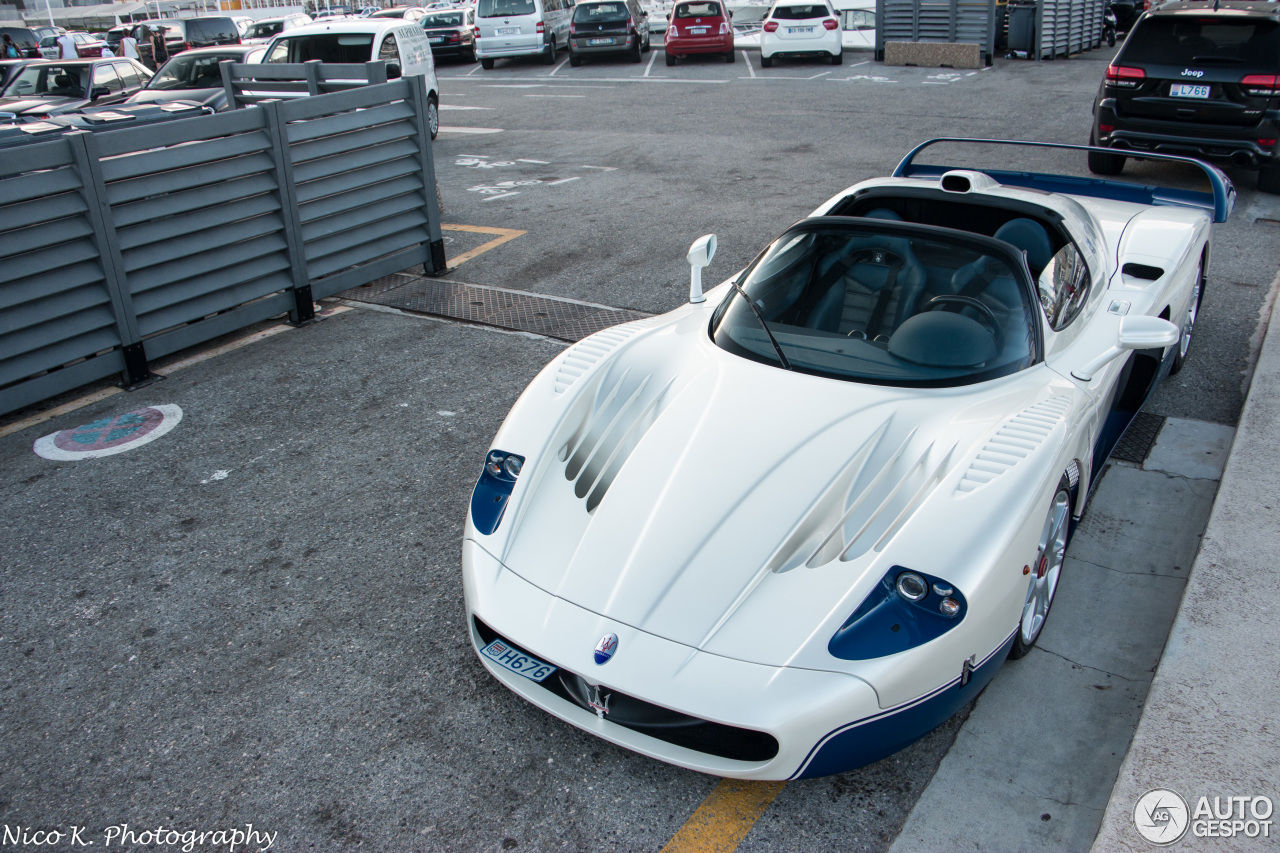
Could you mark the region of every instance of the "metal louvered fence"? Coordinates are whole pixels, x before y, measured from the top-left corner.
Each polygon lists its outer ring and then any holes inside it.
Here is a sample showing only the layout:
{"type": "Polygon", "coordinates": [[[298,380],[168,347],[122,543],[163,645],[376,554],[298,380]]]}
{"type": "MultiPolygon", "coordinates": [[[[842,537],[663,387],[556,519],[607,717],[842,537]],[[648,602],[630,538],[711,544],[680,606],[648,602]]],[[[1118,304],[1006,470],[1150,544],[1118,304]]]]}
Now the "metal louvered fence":
{"type": "Polygon", "coordinates": [[[1038,0],[1036,16],[1035,50],[1034,57],[1038,59],[1051,59],[1055,57],[1072,55],[1098,47],[1102,43],[1105,0],[1038,0]]]}
{"type": "Polygon", "coordinates": [[[969,43],[978,45],[988,66],[995,51],[996,25],[996,0],[876,0],[876,41],[875,56],[878,61],[883,61],[886,42],[914,42],[969,43]]]}
{"type": "Polygon", "coordinates": [[[421,263],[429,275],[445,269],[427,117],[427,97],[420,78],[408,77],[388,83],[131,130],[68,134],[55,140],[7,150],[0,162],[0,415],[119,372],[126,386],[149,380],[148,361],[286,312],[295,324],[313,317],[313,301],[421,263]]]}

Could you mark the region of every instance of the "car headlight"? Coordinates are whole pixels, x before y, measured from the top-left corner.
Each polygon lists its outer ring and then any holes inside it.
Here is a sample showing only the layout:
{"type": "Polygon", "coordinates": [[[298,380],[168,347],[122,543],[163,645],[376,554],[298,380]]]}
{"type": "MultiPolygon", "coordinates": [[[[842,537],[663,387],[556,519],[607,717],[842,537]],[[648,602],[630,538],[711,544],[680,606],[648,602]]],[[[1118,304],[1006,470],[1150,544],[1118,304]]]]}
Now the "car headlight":
{"type": "Polygon", "coordinates": [[[961,622],[967,610],[967,599],[945,579],[895,565],[883,577],[873,590],[829,641],[828,649],[833,656],[847,660],[866,660],[894,654],[923,644],[943,635],[961,622]]]}
{"type": "Polygon", "coordinates": [[[499,450],[492,450],[488,454],[480,476],[474,489],[470,507],[472,520],[477,530],[486,535],[492,534],[498,528],[524,462],[525,457],[499,450]]]}

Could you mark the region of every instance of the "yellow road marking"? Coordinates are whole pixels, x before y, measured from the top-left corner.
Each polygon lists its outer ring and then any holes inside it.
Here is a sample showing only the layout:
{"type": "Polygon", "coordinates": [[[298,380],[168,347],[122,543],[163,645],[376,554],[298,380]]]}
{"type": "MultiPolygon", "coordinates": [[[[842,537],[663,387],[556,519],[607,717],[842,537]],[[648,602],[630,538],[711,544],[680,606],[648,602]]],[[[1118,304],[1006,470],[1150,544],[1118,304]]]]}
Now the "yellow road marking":
{"type": "Polygon", "coordinates": [[[723,779],[663,849],[661,853],[733,853],[755,823],[785,786],[786,782],[764,782],[723,779]]]}
{"type": "Polygon", "coordinates": [[[496,239],[487,242],[463,254],[449,260],[449,265],[455,267],[528,232],[521,230],[491,227],[450,224],[441,225],[442,230],[447,230],[496,235],[496,239]]]}

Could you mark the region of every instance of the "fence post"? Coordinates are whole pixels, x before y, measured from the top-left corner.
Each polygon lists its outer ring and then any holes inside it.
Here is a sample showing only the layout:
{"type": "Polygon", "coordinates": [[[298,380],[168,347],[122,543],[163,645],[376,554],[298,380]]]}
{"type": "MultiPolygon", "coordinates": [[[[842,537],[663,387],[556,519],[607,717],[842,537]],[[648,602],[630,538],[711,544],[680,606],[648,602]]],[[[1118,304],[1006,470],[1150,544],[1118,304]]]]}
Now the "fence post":
{"type": "Polygon", "coordinates": [[[306,265],[305,248],[293,175],[286,125],[280,111],[281,101],[272,99],[257,104],[264,117],[264,127],[271,141],[281,213],[290,261],[290,272],[293,282],[294,307],[290,311],[290,323],[297,326],[315,319],[311,287],[306,265]]]}
{"type": "Polygon", "coordinates": [[[320,85],[320,71],[322,60],[309,60],[303,63],[309,97],[321,94],[320,85]]]}
{"type": "Polygon", "coordinates": [[[63,135],[70,147],[86,204],[88,218],[92,225],[117,330],[121,342],[124,368],[121,374],[121,384],[130,390],[156,381],[159,377],[149,371],[144,345],[141,339],[117,237],[106,196],[106,190],[101,171],[96,140],[91,132],[77,131],[63,135]]]}
{"type": "Polygon", "coordinates": [[[227,109],[231,110],[238,109],[241,105],[237,102],[231,67],[234,61],[229,59],[218,62],[225,95],[227,109]]]}
{"type": "Polygon", "coordinates": [[[436,190],[437,186],[431,138],[426,119],[428,103],[424,76],[414,75],[400,79],[410,88],[414,109],[423,179],[423,190],[428,216],[429,256],[424,266],[424,275],[439,276],[448,271],[441,228],[439,207],[436,190]]]}

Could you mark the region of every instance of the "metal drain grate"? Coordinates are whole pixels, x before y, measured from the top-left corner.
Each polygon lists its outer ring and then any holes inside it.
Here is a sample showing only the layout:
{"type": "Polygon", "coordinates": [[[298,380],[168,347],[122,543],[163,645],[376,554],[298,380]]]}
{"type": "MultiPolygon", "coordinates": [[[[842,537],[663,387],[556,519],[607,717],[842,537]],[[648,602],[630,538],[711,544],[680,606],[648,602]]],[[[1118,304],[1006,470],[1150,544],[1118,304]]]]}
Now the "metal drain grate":
{"type": "Polygon", "coordinates": [[[572,342],[611,326],[651,316],[641,312],[607,308],[566,300],[458,283],[403,273],[399,273],[376,280],[370,285],[358,287],[338,294],[342,298],[384,305],[404,310],[493,326],[505,329],[530,332],[572,342]]]}
{"type": "Polygon", "coordinates": [[[1133,420],[1112,453],[1112,458],[1140,465],[1144,463],[1165,421],[1165,417],[1140,411],[1133,420]]]}

